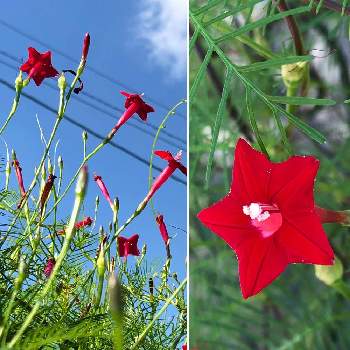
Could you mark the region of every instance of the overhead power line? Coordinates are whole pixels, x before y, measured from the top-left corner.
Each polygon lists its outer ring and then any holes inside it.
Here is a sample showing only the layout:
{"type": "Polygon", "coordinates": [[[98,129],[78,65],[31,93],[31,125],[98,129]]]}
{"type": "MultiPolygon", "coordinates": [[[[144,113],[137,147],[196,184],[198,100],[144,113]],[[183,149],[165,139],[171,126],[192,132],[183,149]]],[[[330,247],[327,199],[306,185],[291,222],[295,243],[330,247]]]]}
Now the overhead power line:
{"type": "MultiPolygon", "coordinates": [[[[55,48],[47,43],[28,33],[23,31],[17,27],[7,22],[0,18],[0,24],[18,34],[45,47],[50,50],[67,59],[71,61],[76,63],[78,62],[75,58],[60,50],[55,48]]],[[[87,65],[85,69],[90,71],[104,79],[114,84],[116,84],[125,89],[136,92],[137,90],[127,85],[122,82],[112,78],[105,73],[89,65],[87,65]]],[[[155,99],[150,97],[148,98],[153,104],[157,105],[167,111],[168,111],[172,108],[155,99]]],[[[186,116],[181,113],[178,113],[181,117],[186,119],[186,116]]]]}
{"type": "MultiPolygon", "coordinates": [[[[118,144],[112,141],[107,144],[125,153],[131,157],[137,160],[148,167],[149,167],[149,161],[123,146],[118,144]]],[[[102,141],[106,138],[97,132],[72,118],[65,114],[63,119],[72,124],[82,129],[82,130],[86,130],[89,134],[102,141]]],[[[25,92],[22,92],[21,95],[32,101],[37,104],[49,111],[56,114],[57,112],[55,109],[44,102],[29,94],[25,92]]],[[[13,85],[9,82],[5,80],[0,78],[0,83],[10,89],[14,91],[15,89],[13,85]]],[[[175,175],[170,178],[175,181],[184,185],[187,185],[187,182],[175,175]]],[[[163,169],[153,164],[153,169],[158,170],[160,173],[163,169]]]]}

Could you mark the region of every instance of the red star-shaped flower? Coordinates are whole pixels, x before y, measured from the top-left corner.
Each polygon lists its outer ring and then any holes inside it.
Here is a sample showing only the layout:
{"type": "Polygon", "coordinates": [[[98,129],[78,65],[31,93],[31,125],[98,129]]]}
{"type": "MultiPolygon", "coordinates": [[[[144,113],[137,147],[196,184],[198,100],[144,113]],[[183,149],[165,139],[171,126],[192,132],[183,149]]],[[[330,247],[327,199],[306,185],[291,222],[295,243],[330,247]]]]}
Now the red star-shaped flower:
{"type": "Polygon", "coordinates": [[[118,236],[117,241],[118,239],[118,253],[120,257],[125,257],[126,259],[128,255],[140,256],[140,252],[137,246],[138,242],[139,236],[137,233],[129,238],[121,237],[123,236],[118,236]]]}
{"type": "Polygon", "coordinates": [[[318,170],[319,164],[318,160],[311,156],[294,156],[281,163],[274,163],[268,160],[265,155],[255,150],[241,138],[236,145],[233,178],[230,191],[224,198],[210,207],[201,211],[198,216],[202,223],[224,240],[236,253],[238,258],[240,282],[243,297],[247,298],[256,294],[268,285],[282,273],[288,264],[295,263],[303,263],[325,265],[333,264],[334,255],[315,209],[313,194],[314,181],[318,170]]]}
{"type": "Polygon", "coordinates": [[[52,66],[51,59],[51,53],[52,52],[48,51],[42,54],[35,49],[31,47],[27,49],[29,54],[28,60],[20,67],[20,70],[27,73],[29,79],[33,79],[36,85],[39,86],[45,78],[55,77],[59,74],[57,70],[52,66]]]}
{"type": "Polygon", "coordinates": [[[131,94],[121,90],[121,94],[126,97],[125,104],[125,108],[128,109],[133,105],[137,105],[137,109],[136,112],[143,121],[147,121],[147,114],[153,112],[154,112],[154,108],[148,104],[144,102],[140,94],[131,94]]]}
{"type": "Polygon", "coordinates": [[[146,202],[150,200],[156,191],[158,191],[161,186],[166,182],[175,171],[178,168],[183,174],[187,176],[187,168],[180,162],[182,155],[182,151],[179,151],[174,157],[169,151],[157,150],[153,153],[158,156],[162,159],[168,161],[168,165],[158,176],[155,180],[147,195],[145,199],[146,202]]]}

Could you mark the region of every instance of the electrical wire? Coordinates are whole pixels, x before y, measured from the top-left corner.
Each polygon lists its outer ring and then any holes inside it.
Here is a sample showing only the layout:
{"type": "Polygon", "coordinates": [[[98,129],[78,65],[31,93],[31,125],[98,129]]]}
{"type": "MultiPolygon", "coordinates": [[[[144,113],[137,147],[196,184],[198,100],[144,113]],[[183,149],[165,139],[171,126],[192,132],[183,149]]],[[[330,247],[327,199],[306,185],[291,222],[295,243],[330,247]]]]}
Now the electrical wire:
{"type": "MultiPolygon", "coordinates": [[[[186,150],[185,146],[187,141],[170,133],[163,129],[162,133],[172,139],[175,139],[179,141],[183,144],[182,146],[167,139],[167,138],[161,135],[159,139],[168,144],[178,149],[182,149],[186,150]]],[[[84,90],[79,95],[87,96],[87,97],[100,103],[114,111],[118,111],[122,113],[124,111],[117,107],[116,107],[104,100],[91,94],[84,90]]],[[[110,112],[105,110],[98,106],[87,101],[81,99],[77,99],[78,103],[84,104],[116,120],[117,119],[114,114],[110,112]]],[[[155,137],[155,133],[150,132],[131,122],[130,126],[144,133],[149,135],[153,138],[155,137]]],[[[22,63],[20,60],[4,51],[0,50],[0,54],[18,63],[22,63]]],[[[17,71],[18,67],[10,64],[0,59],[0,63],[8,67],[9,68],[17,71]]],[[[148,122],[146,126],[156,131],[158,130],[158,127],[149,122],[148,122]]],[[[54,90],[58,87],[44,81],[43,85],[44,84],[54,90]]],[[[145,125],[144,122],[138,119],[134,119],[142,125],[145,125]]]]}
{"type": "MultiPolygon", "coordinates": [[[[55,48],[47,43],[23,31],[17,27],[7,22],[0,18],[0,24],[5,27],[22,36],[43,46],[61,56],[75,63],[79,63],[76,59],[71,56],[60,50],[55,48]]],[[[136,90],[120,81],[113,79],[108,75],[101,71],[91,66],[87,65],[85,69],[90,71],[104,79],[114,84],[116,84],[125,89],[132,91],[136,91],[136,90]]],[[[167,106],[161,102],[156,99],[149,97],[150,102],[154,103],[166,111],[170,111],[171,107],[167,106]]],[[[183,118],[186,119],[186,116],[181,113],[178,114],[183,118]]]]}
{"type": "MultiPolygon", "coordinates": [[[[88,132],[89,134],[102,141],[106,138],[97,132],[72,118],[65,114],[63,119],[72,124],[88,132]]],[[[107,144],[125,153],[131,157],[137,160],[148,167],[149,165],[149,161],[123,146],[118,144],[112,141],[107,144]]],[[[32,101],[37,104],[49,111],[53,113],[58,113],[55,109],[44,102],[29,94],[25,92],[22,92],[21,95],[32,101]]],[[[1,84],[14,91],[15,91],[14,86],[9,82],[1,78],[0,79],[0,84],[1,84]]],[[[171,179],[186,186],[187,182],[175,175],[171,177],[171,179]]],[[[161,172],[163,169],[153,164],[153,169],[161,172]]]]}

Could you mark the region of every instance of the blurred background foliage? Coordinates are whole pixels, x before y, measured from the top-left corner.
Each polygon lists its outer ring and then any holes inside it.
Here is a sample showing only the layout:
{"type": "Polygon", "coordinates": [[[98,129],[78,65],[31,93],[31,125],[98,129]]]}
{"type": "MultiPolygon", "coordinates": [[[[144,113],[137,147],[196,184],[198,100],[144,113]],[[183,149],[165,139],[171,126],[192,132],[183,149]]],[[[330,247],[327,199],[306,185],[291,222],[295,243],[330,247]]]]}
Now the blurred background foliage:
{"type": "MultiPolygon", "coordinates": [[[[291,265],[275,282],[255,297],[243,301],[238,283],[237,260],[234,253],[221,239],[201,225],[196,216],[201,209],[210,205],[226,194],[230,184],[234,147],[238,137],[245,137],[255,148],[265,147],[272,161],[280,161],[292,154],[312,154],[321,160],[321,164],[315,187],[315,196],[318,206],[339,210],[350,208],[349,108],[346,101],[349,97],[349,8],[328,0],[310,4],[297,1],[280,2],[258,1],[192,0],[190,4],[190,218],[190,316],[191,348],[208,349],[350,349],[350,304],[347,296],[317,279],[313,265],[291,265]],[[281,74],[281,64],[303,61],[309,62],[308,80],[296,94],[299,98],[297,106],[285,106],[293,100],[285,98],[287,92],[281,74]],[[286,9],[283,4],[288,6],[296,21],[303,43],[303,52],[296,50],[286,18],[279,17],[286,9]]],[[[344,265],[343,281],[349,284],[350,249],[349,228],[327,223],[324,227],[337,255],[344,265]]]]}

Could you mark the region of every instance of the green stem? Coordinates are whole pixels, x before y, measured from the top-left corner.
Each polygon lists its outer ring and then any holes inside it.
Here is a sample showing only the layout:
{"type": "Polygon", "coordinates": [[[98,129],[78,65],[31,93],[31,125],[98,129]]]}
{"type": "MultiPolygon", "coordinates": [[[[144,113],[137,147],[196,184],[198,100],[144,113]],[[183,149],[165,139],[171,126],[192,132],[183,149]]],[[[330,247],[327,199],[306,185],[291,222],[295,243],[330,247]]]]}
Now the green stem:
{"type": "Polygon", "coordinates": [[[100,305],[101,298],[103,289],[104,277],[102,274],[98,279],[98,286],[96,298],[95,304],[97,309],[100,305]]]}
{"type": "MultiPolygon", "coordinates": [[[[170,117],[170,116],[174,115],[178,107],[187,102],[186,101],[185,99],[183,99],[174,106],[167,114],[164,118],[159,126],[152,144],[150,160],[149,169],[149,175],[148,179],[149,189],[151,188],[153,180],[152,173],[154,155],[154,151],[161,131],[164,128],[167,121],[170,117]]],[[[150,203],[154,216],[157,216],[156,215],[153,203],[153,198],[152,200],[151,198],[150,203]]]]}
{"type": "Polygon", "coordinates": [[[166,310],[171,303],[173,299],[177,296],[182,289],[183,289],[187,282],[187,278],[185,278],[179,286],[173,293],[166,301],[162,308],[159,311],[154,317],[151,322],[150,322],[139,336],[138,336],[133,345],[130,349],[131,350],[139,349],[139,347],[142,343],[144,339],[153,326],[154,324],[161,316],[166,310]]]}
{"type": "Polygon", "coordinates": [[[6,128],[8,124],[16,112],[18,107],[23,86],[22,85],[20,86],[16,86],[16,93],[11,110],[5,122],[1,128],[0,131],[0,136],[6,128]]]}
{"type": "Polygon", "coordinates": [[[20,329],[16,333],[10,342],[8,346],[9,349],[12,349],[19,340],[27,328],[30,324],[37,313],[40,307],[43,303],[44,299],[50,290],[56,277],[67,254],[72,240],[74,236],[75,228],[75,223],[77,220],[81,205],[85,196],[82,193],[76,194],[74,205],[67,230],[65,235],[65,239],[60,253],[57,259],[54,267],[49,278],[41,292],[39,294],[38,298],[31,311],[26,318],[23,323],[20,329]]]}

